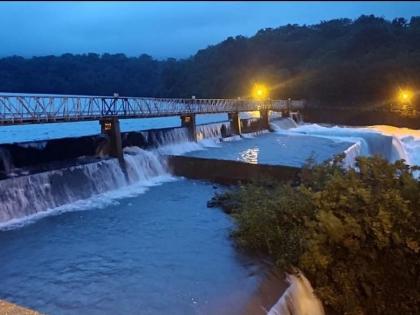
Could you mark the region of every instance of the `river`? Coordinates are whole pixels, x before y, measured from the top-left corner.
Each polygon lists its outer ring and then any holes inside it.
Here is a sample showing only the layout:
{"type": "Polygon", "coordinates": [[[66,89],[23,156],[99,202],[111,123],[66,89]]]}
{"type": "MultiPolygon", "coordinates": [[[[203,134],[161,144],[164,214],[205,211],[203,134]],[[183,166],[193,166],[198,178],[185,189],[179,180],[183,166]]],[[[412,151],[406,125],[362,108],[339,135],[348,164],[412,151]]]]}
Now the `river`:
{"type": "MultiPolygon", "coordinates": [[[[2,181],[2,193],[0,243],[0,298],[49,314],[239,314],[264,314],[262,296],[271,290],[262,291],[267,268],[238,251],[228,236],[235,223],[220,210],[207,208],[206,202],[221,188],[208,183],[171,177],[166,168],[160,153],[170,153],[238,160],[250,163],[281,164],[300,166],[312,155],[319,163],[342,151],[347,153],[349,166],[357,155],[381,154],[390,160],[405,158],[415,165],[419,160],[420,137],[414,132],[398,132],[384,127],[358,128],[331,127],[308,124],[279,129],[275,132],[222,142],[215,138],[207,138],[197,144],[184,142],[170,143],[150,152],[132,148],[124,150],[131,176],[125,179],[115,160],[109,160],[93,166],[80,166],[68,171],[55,171],[2,181]],[[57,192],[50,187],[53,180],[59,186],[57,192]]],[[[50,124],[33,132],[26,126],[0,129],[0,141],[7,142],[15,136],[24,141],[58,136],[50,124]]],[[[95,125],[91,123],[79,128],[67,123],[66,129],[72,136],[97,133],[95,125]]],[[[127,124],[124,128],[134,130],[140,126],[127,124]]],[[[202,122],[212,122],[217,118],[206,118],[202,122]]],[[[170,120],[167,125],[176,124],[176,120],[170,120]]]]}

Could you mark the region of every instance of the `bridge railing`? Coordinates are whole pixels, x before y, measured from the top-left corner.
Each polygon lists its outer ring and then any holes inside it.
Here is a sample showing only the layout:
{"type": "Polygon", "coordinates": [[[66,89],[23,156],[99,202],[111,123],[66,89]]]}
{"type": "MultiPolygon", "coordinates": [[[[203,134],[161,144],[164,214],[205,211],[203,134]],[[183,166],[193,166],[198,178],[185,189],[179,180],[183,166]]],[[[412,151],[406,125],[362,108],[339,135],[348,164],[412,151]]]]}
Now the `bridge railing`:
{"type": "Polygon", "coordinates": [[[105,117],[116,116],[123,118],[140,118],[161,117],[188,114],[196,114],[219,113],[252,111],[265,109],[278,110],[284,109],[288,106],[298,108],[303,105],[302,101],[294,101],[276,100],[265,101],[230,99],[190,99],[123,97],[95,96],[28,95],[11,95],[0,94],[0,124],[43,123],[47,122],[93,120],[105,117]]]}

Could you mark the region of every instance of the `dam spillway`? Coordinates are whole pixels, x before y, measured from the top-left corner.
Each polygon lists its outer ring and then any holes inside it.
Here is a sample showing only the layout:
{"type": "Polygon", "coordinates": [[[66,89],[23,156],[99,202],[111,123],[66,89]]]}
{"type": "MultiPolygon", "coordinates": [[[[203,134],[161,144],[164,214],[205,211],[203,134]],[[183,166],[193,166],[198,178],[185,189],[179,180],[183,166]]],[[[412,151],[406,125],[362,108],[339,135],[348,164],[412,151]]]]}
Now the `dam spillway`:
{"type": "MultiPolygon", "coordinates": [[[[221,128],[227,122],[209,123],[196,126],[200,141],[194,141],[186,129],[182,127],[123,132],[122,137],[126,167],[126,174],[115,159],[103,157],[101,153],[101,135],[76,138],[57,139],[0,145],[0,175],[4,178],[0,183],[3,192],[0,196],[0,226],[7,226],[41,217],[53,213],[68,211],[76,201],[78,204],[89,203],[95,196],[104,194],[117,195],[116,191],[127,192],[134,190],[141,192],[151,185],[173,179],[166,162],[165,155],[184,155],[196,157],[241,161],[246,163],[280,165],[300,167],[310,158],[319,163],[331,158],[336,154],[345,153],[345,163],[349,166],[353,166],[357,155],[380,155],[390,161],[404,159],[409,162],[417,157],[405,149],[407,143],[417,143],[415,139],[397,137],[383,134],[372,129],[360,128],[325,127],[310,124],[298,125],[289,119],[272,120],[272,128],[275,132],[262,131],[226,138],[221,136],[221,128]]],[[[409,148],[416,147],[412,144],[409,148]]]]}
{"type": "MultiPolygon", "coordinates": [[[[247,163],[268,163],[300,166],[314,151],[317,161],[324,161],[336,153],[347,151],[350,163],[358,155],[378,153],[387,158],[404,157],[407,142],[413,148],[417,138],[395,138],[388,134],[356,128],[326,127],[311,124],[296,125],[289,121],[271,121],[279,127],[274,133],[263,132],[221,139],[221,122],[198,126],[202,140],[192,142],[184,128],[142,131],[126,131],[124,157],[127,167],[127,175],[122,171],[116,159],[81,156],[64,160],[54,167],[46,160],[43,165],[51,165],[41,172],[13,160],[13,151],[3,151],[2,164],[14,173],[2,181],[2,206],[1,257],[8,258],[1,261],[0,276],[4,283],[0,287],[0,297],[45,313],[76,314],[136,313],[140,309],[150,314],[223,314],[223,310],[229,310],[227,314],[242,314],[247,302],[254,293],[264,275],[264,267],[236,252],[228,237],[232,224],[229,218],[215,209],[207,209],[206,203],[220,187],[208,183],[177,178],[171,174],[164,156],[168,154],[214,157],[247,163]],[[268,147],[278,154],[268,152],[268,147]]],[[[22,150],[45,150],[49,142],[44,140],[19,144],[22,150]]]]}

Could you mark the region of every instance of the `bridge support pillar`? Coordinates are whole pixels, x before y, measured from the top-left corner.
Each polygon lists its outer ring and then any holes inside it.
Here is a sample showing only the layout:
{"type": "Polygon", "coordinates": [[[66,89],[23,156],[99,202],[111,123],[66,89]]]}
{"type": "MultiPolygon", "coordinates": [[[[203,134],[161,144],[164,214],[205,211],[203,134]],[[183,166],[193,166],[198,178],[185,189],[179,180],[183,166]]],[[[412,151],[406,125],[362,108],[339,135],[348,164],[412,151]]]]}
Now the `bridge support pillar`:
{"type": "Polygon", "coordinates": [[[261,110],[260,111],[260,123],[261,129],[269,129],[269,110],[265,109],[261,110]]]}
{"type": "Polygon", "coordinates": [[[197,141],[196,126],[196,118],[195,114],[190,114],[188,115],[182,115],[180,116],[181,120],[181,127],[184,127],[188,129],[189,135],[192,140],[197,141]]]}
{"type": "Polygon", "coordinates": [[[290,97],[287,101],[287,105],[286,108],[281,111],[282,115],[282,117],[290,117],[291,104],[291,100],[290,97]]]}
{"type": "Polygon", "coordinates": [[[241,124],[240,117],[238,112],[232,112],[234,113],[229,113],[228,116],[230,123],[231,130],[237,135],[241,135],[241,124]]]}
{"type": "Polygon", "coordinates": [[[119,122],[118,117],[108,117],[100,119],[101,133],[107,135],[109,139],[109,155],[119,159],[120,163],[124,162],[121,136],[119,122]]]}

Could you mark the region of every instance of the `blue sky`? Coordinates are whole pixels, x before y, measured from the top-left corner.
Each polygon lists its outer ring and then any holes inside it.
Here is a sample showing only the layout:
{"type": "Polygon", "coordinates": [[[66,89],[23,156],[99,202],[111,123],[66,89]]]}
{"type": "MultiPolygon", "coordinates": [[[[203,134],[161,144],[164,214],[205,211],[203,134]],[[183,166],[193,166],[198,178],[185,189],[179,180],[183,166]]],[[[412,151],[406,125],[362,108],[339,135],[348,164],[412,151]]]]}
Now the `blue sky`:
{"type": "Polygon", "coordinates": [[[275,27],[289,23],[308,24],[315,24],[323,20],[342,17],[355,18],[363,14],[373,14],[390,19],[397,17],[409,18],[414,15],[420,15],[420,2],[250,2],[201,2],[0,2],[0,56],[15,55],[29,56],[38,55],[97,52],[122,53],[131,56],[137,56],[145,52],[157,58],[173,57],[177,58],[188,57],[200,49],[219,42],[230,36],[243,35],[252,37],[260,28],[275,27]]]}

